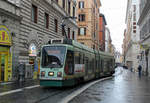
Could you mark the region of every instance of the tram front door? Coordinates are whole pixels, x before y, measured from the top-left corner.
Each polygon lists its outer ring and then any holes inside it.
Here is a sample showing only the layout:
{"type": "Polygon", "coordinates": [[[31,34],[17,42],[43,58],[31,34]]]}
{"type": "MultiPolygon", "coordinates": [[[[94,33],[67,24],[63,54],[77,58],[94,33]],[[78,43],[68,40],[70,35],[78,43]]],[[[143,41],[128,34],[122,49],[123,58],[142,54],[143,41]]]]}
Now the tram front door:
{"type": "Polygon", "coordinates": [[[7,54],[6,52],[0,52],[0,82],[3,82],[5,79],[5,74],[6,64],[7,60],[6,62],[7,54]]]}

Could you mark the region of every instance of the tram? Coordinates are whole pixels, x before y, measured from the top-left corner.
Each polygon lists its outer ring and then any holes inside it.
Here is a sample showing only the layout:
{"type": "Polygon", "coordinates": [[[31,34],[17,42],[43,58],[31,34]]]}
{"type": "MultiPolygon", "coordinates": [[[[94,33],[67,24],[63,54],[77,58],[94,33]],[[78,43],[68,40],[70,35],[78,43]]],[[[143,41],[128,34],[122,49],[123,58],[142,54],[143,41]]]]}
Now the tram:
{"type": "Polygon", "coordinates": [[[42,46],[41,51],[41,56],[40,73],[39,77],[41,86],[59,87],[68,86],[72,86],[80,83],[83,82],[102,77],[112,75],[114,72],[114,68],[115,62],[114,57],[110,54],[95,50],[95,49],[88,48],[88,47],[77,42],[73,40],[69,39],[64,39],[56,40],[57,39],[49,41],[49,44],[47,45],[42,46]]]}

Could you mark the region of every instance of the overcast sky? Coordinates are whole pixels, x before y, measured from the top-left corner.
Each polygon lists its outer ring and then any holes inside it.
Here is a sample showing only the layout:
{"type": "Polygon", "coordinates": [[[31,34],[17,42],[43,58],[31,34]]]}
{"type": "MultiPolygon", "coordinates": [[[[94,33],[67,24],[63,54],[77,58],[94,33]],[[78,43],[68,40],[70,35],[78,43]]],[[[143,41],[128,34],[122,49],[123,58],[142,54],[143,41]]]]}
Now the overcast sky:
{"type": "Polygon", "coordinates": [[[112,42],[115,46],[115,47],[118,51],[122,52],[122,48],[123,38],[124,30],[126,26],[125,25],[126,8],[127,4],[127,0],[100,0],[102,4],[102,7],[100,8],[100,12],[104,14],[107,22],[107,26],[110,30],[111,34],[112,42]]]}

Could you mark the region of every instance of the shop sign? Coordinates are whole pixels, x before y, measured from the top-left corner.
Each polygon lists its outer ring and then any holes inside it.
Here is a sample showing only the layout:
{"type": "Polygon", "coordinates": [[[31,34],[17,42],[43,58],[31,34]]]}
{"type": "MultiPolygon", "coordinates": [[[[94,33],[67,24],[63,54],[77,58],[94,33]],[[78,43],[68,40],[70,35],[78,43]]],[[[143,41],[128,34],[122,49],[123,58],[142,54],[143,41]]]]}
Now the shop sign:
{"type": "Polygon", "coordinates": [[[11,43],[11,38],[10,33],[7,27],[0,25],[0,45],[9,45],[10,47],[11,43]]]}
{"type": "Polygon", "coordinates": [[[32,43],[29,47],[29,56],[37,56],[37,52],[35,44],[32,43]]]}
{"type": "Polygon", "coordinates": [[[149,45],[147,44],[141,44],[140,47],[142,49],[146,49],[144,50],[149,49],[149,45]]]}

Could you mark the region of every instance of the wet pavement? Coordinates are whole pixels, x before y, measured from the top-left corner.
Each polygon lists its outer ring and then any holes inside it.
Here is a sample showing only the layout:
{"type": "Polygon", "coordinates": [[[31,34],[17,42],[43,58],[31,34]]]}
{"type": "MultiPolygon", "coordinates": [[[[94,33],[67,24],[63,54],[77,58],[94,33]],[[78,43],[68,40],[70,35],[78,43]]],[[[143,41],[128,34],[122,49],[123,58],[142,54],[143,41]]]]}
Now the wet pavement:
{"type": "MultiPolygon", "coordinates": [[[[69,103],[149,103],[150,99],[150,78],[143,76],[139,78],[137,73],[134,73],[120,67],[116,69],[116,72],[113,78],[99,82],[93,85],[77,96],[70,101],[69,103]]],[[[71,88],[55,88],[43,87],[39,86],[39,82],[38,81],[30,80],[32,81],[27,81],[23,83],[18,83],[4,84],[0,84],[0,103],[57,103],[62,101],[62,100],[78,90],[86,85],[86,84],[79,85],[75,87],[71,88]],[[6,94],[3,95],[3,93],[6,93],[6,94]]]]}
{"type": "Polygon", "coordinates": [[[39,85],[39,80],[34,80],[30,79],[32,80],[28,80],[24,82],[14,82],[4,83],[0,83],[0,93],[7,92],[9,91],[18,89],[31,86],[38,85],[39,85]]]}
{"type": "Polygon", "coordinates": [[[140,78],[139,78],[137,73],[134,73],[120,67],[119,66],[116,70],[116,72],[113,79],[108,80],[97,83],[92,86],[79,95],[69,102],[70,103],[150,103],[150,78],[143,76],[140,78]]]}

